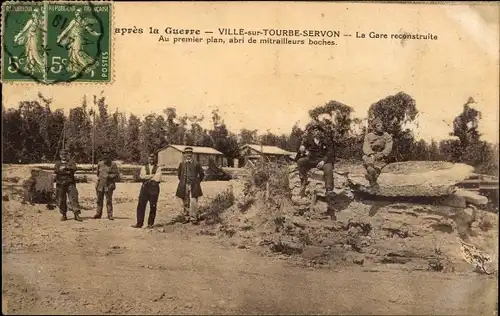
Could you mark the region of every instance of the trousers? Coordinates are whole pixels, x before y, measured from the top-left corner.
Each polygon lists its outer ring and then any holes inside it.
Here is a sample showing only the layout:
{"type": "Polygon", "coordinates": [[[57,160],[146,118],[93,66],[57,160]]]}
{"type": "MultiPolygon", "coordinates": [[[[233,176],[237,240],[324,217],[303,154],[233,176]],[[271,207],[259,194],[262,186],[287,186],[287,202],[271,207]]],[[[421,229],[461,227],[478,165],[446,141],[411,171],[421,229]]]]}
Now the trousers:
{"type": "Polygon", "coordinates": [[[102,191],[96,190],[97,198],[97,215],[101,216],[103,210],[104,198],[106,198],[106,206],[108,217],[113,215],[113,208],[112,199],[114,191],[115,190],[110,190],[108,189],[107,191],[103,190],[102,191]]]}
{"type": "MultiPolygon", "coordinates": [[[[312,159],[309,157],[305,157],[298,159],[297,163],[299,172],[300,179],[303,183],[307,181],[308,175],[309,170],[316,167],[321,160],[317,159],[312,159]]],[[[331,191],[334,187],[333,172],[333,163],[325,163],[322,169],[324,173],[325,179],[325,187],[327,191],[331,191]]]]}
{"type": "Polygon", "coordinates": [[[156,188],[156,190],[149,190],[144,184],[141,188],[137,209],[137,224],[141,227],[144,223],[145,216],[146,210],[146,206],[149,201],[150,207],[150,212],[148,218],[148,225],[154,225],[156,215],[157,207],[157,203],[159,195],[159,188],[156,188]]]}
{"type": "Polygon", "coordinates": [[[365,154],[362,158],[363,160],[363,164],[367,172],[367,175],[365,176],[370,182],[375,183],[377,180],[380,174],[381,170],[387,163],[384,158],[380,159],[376,159],[373,155],[369,156],[365,154]]]}
{"type": "Polygon", "coordinates": [[[78,198],[78,192],[75,184],[71,183],[72,184],[56,184],[56,197],[58,206],[62,215],[66,215],[69,205],[69,208],[73,213],[78,214],[80,213],[80,208],[78,198]],[[68,202],[69,199],[69,204],[68,202]]]}
{"type": "Polygon", "coordinates": [[[198,198],[195,198],[191,197],[191,192],[190,188],[187,188],[186,191],[185,198],[183,199],[184,209],[184,214],[185,216],[189,216],[192,220],[196,220],[198,217],[198,198]]]}

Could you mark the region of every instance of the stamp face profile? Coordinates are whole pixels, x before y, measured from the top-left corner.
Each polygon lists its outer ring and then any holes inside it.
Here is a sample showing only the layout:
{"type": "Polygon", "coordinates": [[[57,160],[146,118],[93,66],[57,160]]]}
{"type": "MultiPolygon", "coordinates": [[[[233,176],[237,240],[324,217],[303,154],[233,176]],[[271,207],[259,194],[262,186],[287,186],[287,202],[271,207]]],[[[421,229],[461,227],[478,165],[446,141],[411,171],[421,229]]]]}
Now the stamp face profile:
{"type": "Polygon", "coordinates": [[[111,50],[112,8],[111,3],[95,2],[44,2],[40,3],[8,3],[3,5],[3,41],[2,45],[3,53],[2,78],[4,82],[36,82],[48,84],[54,84],[62,82],[76,82],[103,83],[110,82],[112,77],[111,50]]]}

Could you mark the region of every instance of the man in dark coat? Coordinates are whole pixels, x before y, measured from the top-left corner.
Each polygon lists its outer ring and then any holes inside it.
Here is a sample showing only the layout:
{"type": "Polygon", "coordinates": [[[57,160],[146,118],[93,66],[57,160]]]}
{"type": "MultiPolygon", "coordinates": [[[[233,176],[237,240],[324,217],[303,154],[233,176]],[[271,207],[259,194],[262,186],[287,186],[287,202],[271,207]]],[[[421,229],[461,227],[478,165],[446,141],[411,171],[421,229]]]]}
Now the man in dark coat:
{"type": "Polygon", "coordinates": [[[119,173],[118,168],[115,162],[112,162],[109,155],[109,151],[103,151],[103,160],[97,164],[97,177],[98,179],[96,187],[97,203],[97,210],[94,219],[100,219],[102,216],[104,197],[106,197],[106,204],[108,219],[110,220],[114,220],[113,215],[113,208],[112,201],[113,193],[116,188],[116,180],[118,179],[119,173]]]}
{"type": "Polygon", "coordinates": [[[148,158],[148,163],[141,167],[139,178],[142,181],[137,208],[137,223],[131,227],[138,228],[142,228],[144,221],[147,203],[149,202],[150,206],[150,211],[148,219],[148,224],[147,228],[153,228],[156,215],[158,196],[159,198],[160,188],[159,184],[161,181],[161,169],[157,164],[155,154],[150,154],[148,158]]]}
{"type": "Polygon", "coordinates": [[[177,189],[176,196],[183,200],[184,208],[185,223],[190,222],[195,225],[198,224],[198,211],[197,206],[198,198],[202,196],[201,182],[203,181],[205,175],[201,165],[193,160],[193,150],[190,146],[184,149],[184,161],[179,164],[178,171],[178,175],[179,183],[177,189]]]}
{"type": "Polygon", "coordinates": [[[56,187],[56,196],[61,215],[62,213],[61,221],[67,221],[67,213],[68,205],[67,200],[69,200],[69,208],[74,214],[74,219],[78,221],[83,221],[80,217],[80,208],[78,198],[78,192],[76,186],[75,172],[77,168],[75,162],[70,161],[69,152],[64,148],[60,153],[60,160],[56,162],[54,168],[56,187]]]}
{"type": "Polygon", "coordinates": [[[311,168],[316,168],[324,172],[326,191],[327,195],[332,195],[334,186],[333,179],[334,151],[333,144],[333,140],[329,140],[325,134],[325,132],[318,123],[314,124],[311,124],[306,130],[305,138],[303,144],[307,152],[307,155],[298,159],[297,162],[302,187],[301,188],[301,196],[305,196],[305,192],[308,181],[308,173],[311,168]]]}

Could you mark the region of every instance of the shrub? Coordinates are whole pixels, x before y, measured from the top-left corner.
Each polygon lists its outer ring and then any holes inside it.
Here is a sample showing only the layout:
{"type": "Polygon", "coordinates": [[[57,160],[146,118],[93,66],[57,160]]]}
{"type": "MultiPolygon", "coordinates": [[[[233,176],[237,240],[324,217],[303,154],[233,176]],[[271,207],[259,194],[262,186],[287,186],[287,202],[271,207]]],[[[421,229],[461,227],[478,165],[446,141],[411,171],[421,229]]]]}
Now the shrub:
{"type": "Polygon", "coordinates": [[[265,193],[268,198],[276,200],[276,198],[286,198],[291,199],[288,180],[288,171],[287,166],[269,162],[258,162],[255,167],[249,167],[248,173],[244,178],[244,192],[245,196],[249,195],[253,196],[259,193],[265,193]]]}
{"type": "Polygon", "coordinates": [[[200,207],[200,212],[205,220],[207,224],[217,224],[222,222],[221,214],[230,207],[234,205],[235,201],[235,197],[232,188],[230,188],[217,194],[214,199],[207,204],[200,207]]]}

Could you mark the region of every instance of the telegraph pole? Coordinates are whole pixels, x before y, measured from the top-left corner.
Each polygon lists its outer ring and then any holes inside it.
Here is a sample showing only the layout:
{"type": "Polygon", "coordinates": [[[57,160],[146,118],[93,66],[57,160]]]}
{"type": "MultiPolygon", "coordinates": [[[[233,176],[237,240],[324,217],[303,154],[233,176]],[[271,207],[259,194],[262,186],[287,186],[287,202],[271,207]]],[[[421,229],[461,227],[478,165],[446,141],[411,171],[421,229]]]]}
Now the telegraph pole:
{"type": "Polygon", "coordinates": [[[66,121],[64,121],[63,126],[62,144],[62,150],[66,149],[65,148],[65,139],[66,125],[66,121]]]}
{"type": "Polygon", "coordinates": [[[96,99],[96,95],[94,95],[94,99],[92,111],[92,172],[94,172],[94,163],[95,145],[95,115],[96,99]]]}

